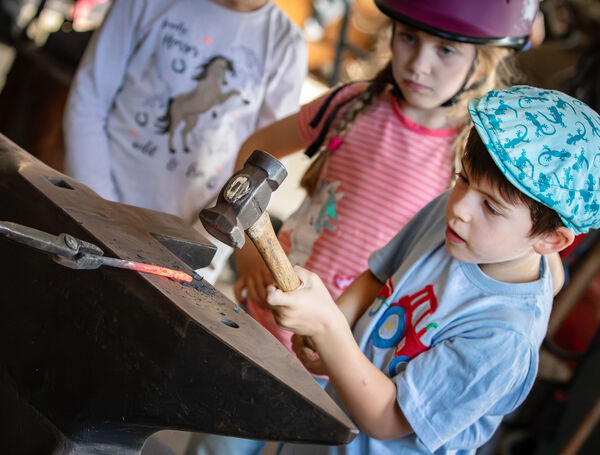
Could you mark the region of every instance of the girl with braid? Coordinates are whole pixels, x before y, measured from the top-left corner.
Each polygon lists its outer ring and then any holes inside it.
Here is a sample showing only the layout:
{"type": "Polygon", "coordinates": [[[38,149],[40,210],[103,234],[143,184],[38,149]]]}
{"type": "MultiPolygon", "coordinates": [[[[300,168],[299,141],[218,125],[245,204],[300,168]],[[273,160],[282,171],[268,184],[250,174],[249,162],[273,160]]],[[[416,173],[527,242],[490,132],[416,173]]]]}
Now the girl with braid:
{"type": "MultiPolygon", "coordinates": [[[[302,107],[298,113],[276,122],[253,134],[242,146],[236,164],[239,169],[254,149],[264,150],[279,158],[307,147],[306,153],[314,158],[301,182],[308,195],[297,211],[285,222],[279,232],[279,238],[292,263],[305,267],[318,275],[335,299],[366,268],[369,254],[382,246],[427,203],[450,187],[455,173],[456,150],[460,150],[461,132],[469,128],[467,101],[492,89],[510,84],[507,57],[526,44],[538,7],[538,0],[499,2],[432,0],[374,0],[378,7],[394,21],[390,62],[372,81],[347,84],[302,107]]],[[[265,302],[267,285],[273,281],[251,241],[234,253],[239,276],[235,286],[236,297],[242,302],[243,288],[247,291],[246,307],[249,313],[291,350],[291,333],[279,328],[265,302]]]]}

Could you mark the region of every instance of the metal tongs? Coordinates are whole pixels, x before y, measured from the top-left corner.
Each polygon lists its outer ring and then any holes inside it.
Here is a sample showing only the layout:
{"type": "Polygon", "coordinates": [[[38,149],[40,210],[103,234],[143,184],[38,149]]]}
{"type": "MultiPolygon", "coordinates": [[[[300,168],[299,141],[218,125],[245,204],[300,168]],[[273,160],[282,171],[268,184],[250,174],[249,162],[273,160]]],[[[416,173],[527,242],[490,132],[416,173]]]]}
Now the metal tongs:
{"type": "Polygon", "coordinates": [[[49,254],[52,259],[59,264],[73,269],[86,270],[98,268],[103,265],[127,269],[163,276],[190,283],[194,278],[184,272],[154,265],[114,258],[106,257],[102,249],[93,244],[64,233],[53,235],[46,232],[11,222],[1,221],[0,226],[0,235],[17,242],[49,254]]]}

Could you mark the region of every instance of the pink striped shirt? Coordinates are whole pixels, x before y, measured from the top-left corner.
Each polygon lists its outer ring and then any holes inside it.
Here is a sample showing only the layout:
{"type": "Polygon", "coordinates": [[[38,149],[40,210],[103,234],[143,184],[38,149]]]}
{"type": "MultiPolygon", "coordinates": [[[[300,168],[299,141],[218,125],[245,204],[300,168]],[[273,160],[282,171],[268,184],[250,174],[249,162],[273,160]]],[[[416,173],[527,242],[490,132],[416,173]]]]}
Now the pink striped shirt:
{"type": "MultiPolygon", "coordinates": [[[[453,171],[454,160],[452,145],[458,131],[454,129],[430,129],[417,124],[402,115],[398,102],[391,94],[385,93],[361,115],[343,139],[343,143],[330,156],[324,176],[320,194],[306,200],[297,212],[284,223],[279,235],[283,247],[292,261],[318,274],[335,298],[346,288],[355,277],[368,268],[367,260],[370,254],[387,243],[420,208],[449,187],[453,171]]],[[[297,124],[300,136],[308,146],[320,132],[321,125],[313,129],[308,125],[328,94],[300,108],[297,124]]],[[[365,84],[352,84],[341,91],[330,105],[329,110],[343,100],[364,89],[365,84]]],[[[280,330],[270,321],[260,321],[266,317],[256,314],[258,320],[270,330],[280,330]]],[[[289,347],[286,333],[274,334],[289,347]]]]}

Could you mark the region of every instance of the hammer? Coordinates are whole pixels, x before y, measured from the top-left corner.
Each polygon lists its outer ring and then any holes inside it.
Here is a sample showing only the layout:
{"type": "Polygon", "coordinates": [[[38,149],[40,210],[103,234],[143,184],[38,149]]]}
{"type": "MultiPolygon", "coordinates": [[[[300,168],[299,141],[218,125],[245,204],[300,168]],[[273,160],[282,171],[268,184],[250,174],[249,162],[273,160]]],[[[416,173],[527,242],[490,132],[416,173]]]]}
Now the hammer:
{"type": "Polygon", "coordinates": [[[279,288],[285,292],[293,290],[300,286],[300,281],[276,236],[266,209],[273,191],[275,191],[287,176],[287,172],[283,164],[266,152],[255,150],[245,163],[243,168],[231,176],[220,192],[215,206],[201,210],[199,217],[206,230],[218,240],[235,248],[241,248],[245,242],[244,230],[256,246],[279,288]]]}

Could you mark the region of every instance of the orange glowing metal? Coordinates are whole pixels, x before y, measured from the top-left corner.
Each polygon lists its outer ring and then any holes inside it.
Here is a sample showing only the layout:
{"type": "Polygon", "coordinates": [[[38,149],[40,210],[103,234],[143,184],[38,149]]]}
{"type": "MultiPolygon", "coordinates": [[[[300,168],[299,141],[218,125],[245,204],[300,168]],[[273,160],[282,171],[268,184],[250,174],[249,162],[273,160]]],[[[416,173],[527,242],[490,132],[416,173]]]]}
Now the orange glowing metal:
{"type": "Polygon", "coordinates": [[[153,274],[171,278],[188,283],[193,281],[193,277],[184,272],[149,264],[141,263],[119,259],[106,257],[101,257],[101,262],[105,265],[153,274]]]}
{"type": "Polygon", "coordinates": [[[126,268],[130,268],[132,270],[153,274],[175,279],[180,281],[189,282],[193,281],[193,277],[183,271],[179,271],[163,267],[147,264],[134,262],[130,262],[126,268]]]}
{"type": "Polygon", "coordinates": [[[9,239],[49,253],[57,263],[75,269],[95,269],[103,265],[121,268],[158,275],[189,283],[195,278],[184,272],[150,264],[134,262],[133,261],[103,256],[103,252],[98,246],[81,240],[64,233],[57,236],[36,229],[10,222],[0,221],[0,236],[4,236],[9,239]]]}

